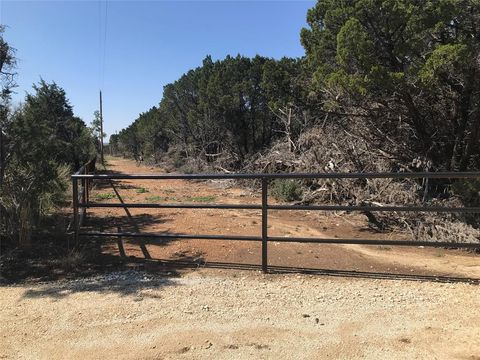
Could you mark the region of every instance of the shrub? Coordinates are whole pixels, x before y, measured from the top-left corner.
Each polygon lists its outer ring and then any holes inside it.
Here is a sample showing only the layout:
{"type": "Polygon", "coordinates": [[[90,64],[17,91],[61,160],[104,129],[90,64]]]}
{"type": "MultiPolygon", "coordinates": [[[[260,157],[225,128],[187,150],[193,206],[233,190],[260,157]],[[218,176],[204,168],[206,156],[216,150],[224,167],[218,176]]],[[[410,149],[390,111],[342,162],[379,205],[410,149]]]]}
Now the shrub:
{"type": "Polygon", "coordinates": [[[178,169],[182,167],[185,163],[185,160],[186,159],[179,156],[174,158],[173,157],[172,164],[175,169],[178,169]]]}
{"type": "Polygon", "coordinates": [[[64,165],[57,165],[51,162],[41,168],[46,172],[43,173],[31,163],[23,164],[12,161],[4,179],[3,187],[0,193],[0,205],[2,208],[2,230],[5,235],[13,239],[19,244],[26,247],[31,246],[31,237],[41,218],[51,213],[60,204],[65,200],[65,193],[68,187],[68,178],[70,171],[68,167],[64,165]]]}
{"type": "Polygon", "coordinates": [[[302,199],[303,192],[301,187],[299,183],[294,180],[290,180],[276,179],[273,183],[271,192],[275,199],[283,201],[296,201],[302,199]]]}
{"type": "Polygon", "coordinates": [[[184,173],[185,174],[193,174],[197,172],[195,168],[189,165],[184,165],[179,168],[180,172],[184,173]]]}
{"type": "Polygon", "coordinates": [[[480,205],[480,180],[462,180],[455,182],[452,186],[453,193],[459,196],[467,206],[476,206],[480,205]]]}
{"type": "Polygon", "coordinates": [[[69,271],[73,271],[79,269],[85,262],[87,257],[85,253],[85,252],[80,251],[78,250],[74,250],[69,252],[63,257],[58,260],[58,265],[64,270],[69,271]]]}
{"type": "Polygon", "coordinates": [[[158,202],[165,201],[169,198],[161,196],[149,196],[151,197],[146,197],[146,200],[150,202],[158,202]]]}
{"type": "Polygon", "coordinates": [[[189,198],[190,201],[197,202],[211,202],[215,201],[216,197],[214,196],[201,196],[199,197],[193,197],[189,198]]]}
{"type": "Polygon", "coordinates": [[[99,201],[104,200],[114,199],[117,196],[113,193],[99,193],[94,196],[95,200],[99,201]]]}

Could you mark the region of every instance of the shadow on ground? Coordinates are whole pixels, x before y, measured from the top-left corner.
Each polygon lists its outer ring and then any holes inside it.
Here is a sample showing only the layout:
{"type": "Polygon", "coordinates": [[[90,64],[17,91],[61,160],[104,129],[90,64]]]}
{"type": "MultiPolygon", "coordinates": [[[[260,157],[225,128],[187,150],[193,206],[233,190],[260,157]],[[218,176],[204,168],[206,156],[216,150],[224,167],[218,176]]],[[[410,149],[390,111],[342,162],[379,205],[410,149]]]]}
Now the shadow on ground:
{"type": "MultiPolygon", "coordinates": [[[[141,257],[115,255],[104,251],[104,241],[115,243],[115,239],[92,239],[82,241],[81,245],[71,251],[67,249],[65,238],[60,241],[37,241],[29,251],[15,249],[4,253],[0,259],[0,285],[28,285],[39,284],[42,288],[30,292],[28,296],[41,296],[44,291],[46,296],[61,297],[73,292],[86,291],[93,291],[109,293],[133,294],[143,289],[170,285],[172,278],[181,276],[181,272],[189,271],[186,267],[182,266],[178,269],[171,265],[167,266],[141,257]]],[[[191,255],[187,254],[179,254],[179,258],[192,264],[191,269],[205,261],[201,253],[191,255]]]]}
{"type": "Polygon", "coordinates": [[[107,273],[103,275],[80,279],[73,281],[66,281],[43,283],[33,289],[27,289],[23,295],[24,298],[41,298],[48,297],[60,299],[76,293],[87,292],[95,292],[104,294],[109,293],[117,294],[123,296],[151,297],[154,296],[143,291],[153,289],[157,290],[163,287],[176,285],[171,276],[153,276],[141,272],[129,270],[127,271],[107,273]]]}
{"type": "Polygon", "coordinates": [[[158,225],[165,224],[173,219],[158,216],[160,215],[143,214],[124,216],[117,215],[96,217],[88,214],[88,217],[82,229],[84,230],[107,231],[117,231],[119,227],[123,231],[128,232],[132,232],[136,231],[140,228],[147,226],[158,225]]]}

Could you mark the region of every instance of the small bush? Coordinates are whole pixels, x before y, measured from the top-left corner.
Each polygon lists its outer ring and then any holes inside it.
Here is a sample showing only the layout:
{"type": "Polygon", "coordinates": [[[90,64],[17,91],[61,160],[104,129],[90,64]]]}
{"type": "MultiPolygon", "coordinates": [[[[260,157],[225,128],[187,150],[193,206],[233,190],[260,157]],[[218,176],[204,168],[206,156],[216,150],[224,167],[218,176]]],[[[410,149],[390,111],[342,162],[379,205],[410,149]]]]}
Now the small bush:
{"type": "Polygon", "coordinates": [[[183,166],[185,165],[186,161],[185,157],[182,156],[181,153],[174,153],[171,160],[171,163],[175,169],[179,169],[183,166]]]}
{"type": "Polygon", "coordinates": [[[145,193],[149,192],[149,190],[143,187],[138,189],[135,191],[139,194],[145,193]]]}
{"type": "Polygon", "coordinates": [[[193,174],[197,172],[195,168],[189,165],[184,165],[179,168],[179,169],[182,173],[187,174],[193,174]]]}
{"type": "Polygon", "coordinates": [[[208,168],[204,162],[200,159],[196,158],[191,158],[186,160],[186,161],[178,170],[183,173],[188,174],[201,173],[207,170],[208,168]]]}
{"type": "Polygon", "coordinates": [[[63,269],[67,271],[70,271],[75,270],[79,268],[83,265],[86,260],[86,254],[81,251],[75,251],[75,250],[70,252],[62,258],[58,259],[59,266],[63,269]]]}
{"type": "Polygon", "coordinates": [[[460,197],[466,205],[471,206],[476,206],[480,205],[480,180],[461,180],[456,182],[452,185],[452,189],[454,193],[460,197]]]}
{"type": "Polygon", "coordinates": [[[275,199],[282,201],[297,201],[302,199],[303,192],[301,187],[299,183],[294,180],[290,180],[276,179],[273,183],[271,192],[275,199]]]}
{"type": "Polygon", "coordinates": [[[190,198],[190,201],[197,202],[211,202],[215,201],[216,197],[214,196],[204,196],[202,197],[194,197],[190,198]]]}
{"type": "Polygon", "coordinates": [[[150,202],[158,202],[165,201],[169,198],[165,197],[159,196],[149,196],[151,197],[147,197],[146,200],[150,202]]]}
{"type": "Polygon", "coordinates": [[[101,194],[97,194],[94,196],[95,200],[105,200],[112,199],[116,197],[116,195],[112,193],[99,193],[101,194]]]}

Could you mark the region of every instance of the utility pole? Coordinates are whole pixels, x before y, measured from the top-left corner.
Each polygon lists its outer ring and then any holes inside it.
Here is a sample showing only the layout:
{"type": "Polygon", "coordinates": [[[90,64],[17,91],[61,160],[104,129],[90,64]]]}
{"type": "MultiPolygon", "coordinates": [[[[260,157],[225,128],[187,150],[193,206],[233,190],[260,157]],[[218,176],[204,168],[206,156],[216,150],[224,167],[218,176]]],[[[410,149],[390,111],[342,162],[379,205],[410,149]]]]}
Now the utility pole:
{"type": "Polygon", "coordinates": [[[103,122],[102,103],[102,93],[100,89],[100,149],[101,163],[103,166],[104,162],[103,141],[103,122]]]}

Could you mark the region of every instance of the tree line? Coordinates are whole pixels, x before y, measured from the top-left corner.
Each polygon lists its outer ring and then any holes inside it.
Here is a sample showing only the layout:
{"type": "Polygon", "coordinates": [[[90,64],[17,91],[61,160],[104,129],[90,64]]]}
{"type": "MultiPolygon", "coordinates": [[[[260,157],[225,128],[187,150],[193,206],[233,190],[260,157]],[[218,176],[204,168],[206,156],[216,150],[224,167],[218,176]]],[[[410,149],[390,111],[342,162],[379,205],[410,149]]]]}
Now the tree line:
{"type": "MultiPolygon", "coordinates": [[[[235,57],[228,56],[223,60],[214,62],[209,55],[203,61],[202,66],[188,72],[175,82],[164,87],[163,97],[158,107],[154,107],[142,114],[127,128],[111,136],[110,144],[115,151],[137,157],[141,154],[158,159],[172,148],[176,150],[180,158],[198,157],[210,162],[221,158],[228,166],[237,167],[250,155],[267,147],[285,131],[285,126],[275,113],[279,108],[303,101],[300,88],[295,81],[299,76],[299,60],[285,58],[278,61],[259,56],[251,59],[239,55],[235,57]]],[[[291,124],[293,134],[298,124],[291,124]]]]}
{"type": "Polygon", "coordinates": [[[33,86],[33,91],[26,94],[23,103],[14,107],[10,98],[15,87],[16,65],[15,50],[3,39],[3,26],[0,30],[0,77],[1,87],[0,112],[0,237],[13,243],[28,247],[35,232],[42,230],[42,222],[65,200],[71,171],[95,156],[95,141],[91,131],[81,119],[74,115],[73,108],[68,99],[64,90],[54,82],[48,83],[43,80],[33,86]]]}
{"type": "MultiPolygon", "coordinates": [[[[276,60],[259,56],[248,58],[239,55],[216,61],[207,56],[200,67],[189,71],[173,83],[165,86],[160,104],[143,113],[127,128],[112,136],[110,141],[113,151],[134,157],[143,156],[157,162],[166,157],[174,159],[178,165],[191,157],[211,163],[216,162],[229,169],[240,169],[248,159],[279,141],[287,143],[289,152],[300,152],[298,140],[302,133],[335,127],[334,135],[361,139],[373,153],[385,160],[390,170],[409,168],[425,170],[478,170],[480,163],[480,52],[480,3],[470,0],[411,1],[407,0],[320,0],[307,14],[308,27],[301,29],[301,41],[306,55],[298,59],[285,58],[276,60]]],[[[319,171],[328,165],[318,163],[319,171]]]]}

